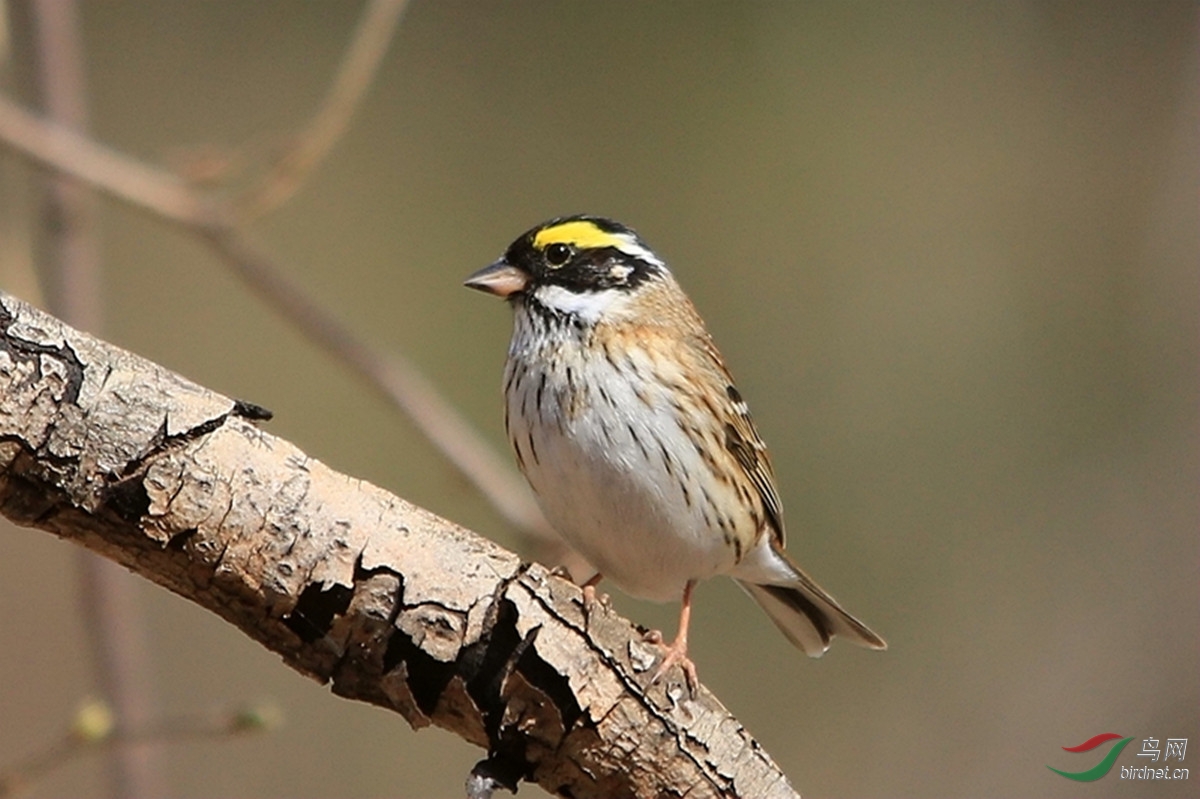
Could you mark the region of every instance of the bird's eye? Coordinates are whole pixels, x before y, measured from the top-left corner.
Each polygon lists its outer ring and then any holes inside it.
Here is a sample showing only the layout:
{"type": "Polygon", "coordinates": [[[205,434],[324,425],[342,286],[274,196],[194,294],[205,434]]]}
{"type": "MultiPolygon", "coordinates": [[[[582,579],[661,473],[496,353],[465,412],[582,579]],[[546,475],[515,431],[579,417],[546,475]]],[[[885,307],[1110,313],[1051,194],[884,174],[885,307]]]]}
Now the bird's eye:
{"type": "Polygon", "coordinates": [[[545,251],[545,257],[547,264],[553,267],[560,267],[566,264],[571,255],[571,249],[568,245],[561,243],[555,243],[548,246],[545,251]]]}

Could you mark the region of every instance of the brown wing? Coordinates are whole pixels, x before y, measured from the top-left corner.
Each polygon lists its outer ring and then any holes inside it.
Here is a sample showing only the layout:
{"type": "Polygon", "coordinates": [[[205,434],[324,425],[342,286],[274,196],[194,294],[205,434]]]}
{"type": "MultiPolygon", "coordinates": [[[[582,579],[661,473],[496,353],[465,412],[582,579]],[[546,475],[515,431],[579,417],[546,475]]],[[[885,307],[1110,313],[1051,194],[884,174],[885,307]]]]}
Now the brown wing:
{"type": "Polygon", "coordinates": [[[701,347],[724,383],[725,407],[725,446],[731,452],[760,497],[774,539],[781,548],[785,545],[785,536],[782,505],[776,486],[773,470],[766,446],[757,431],[747,405],[734,384],[730,373],[709,334],[704,329],[701,347]]]}
{"type": "Polygon", "coordinates": [[[663,348],[672,354],[670,367],[662,363],[663,372],[669,372],[673,368],[704,386],[701,392],[710,411],[724,422],[724,443],[759,496],[774,540],[782,547],[785,538],[782,508],[767,450],[754,425],[747,406],[733,383],[732,377],[695,307],[669,275],[664,275],[656,285],[644,289],[638,300],[642,318],[659,321],[658,326],[639,325],[635,334],[640,340],[656,334],[671,345],[663,348]]]}
{"type": "Polygon", "coordinates": [[[735,386],[731,382],[725,389],[730,405],[730,418],[725,427],[725,445],[734,456],[760,497],[775,539],[781,548],[785,543],[782,504],[776,488],[773,471],[765,445],[757,432],[747,406],[735,386]]]}

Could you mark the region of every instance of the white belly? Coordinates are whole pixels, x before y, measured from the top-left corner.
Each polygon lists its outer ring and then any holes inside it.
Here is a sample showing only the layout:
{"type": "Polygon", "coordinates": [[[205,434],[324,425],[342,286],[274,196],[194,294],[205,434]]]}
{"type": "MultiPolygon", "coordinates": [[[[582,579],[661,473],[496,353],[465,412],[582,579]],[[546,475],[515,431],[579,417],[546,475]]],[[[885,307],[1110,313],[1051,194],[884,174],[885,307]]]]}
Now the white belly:
{"type": "Polygon", "coordinates": [[[509,433],[520,463],[548,519],[558,532],[608,579],[633,596],[663,601],[678,598],[687,580],[702,579],[733,569],[736,552],[726,541],[726,530],[735,523],[716,510],[736,500],[731,487],[717,480],[699,456],[685,428],[697,419],[681,420],[664,387],[638,380],[645,390],[636,393],[625,371],[602,358],[582,362],[571,343],[557,345],[572,367],[569,381],[565,369],[546,370],[529,365],[546,363],[542,357],[526,360],[515,341],[506,373],[509,433]]]}

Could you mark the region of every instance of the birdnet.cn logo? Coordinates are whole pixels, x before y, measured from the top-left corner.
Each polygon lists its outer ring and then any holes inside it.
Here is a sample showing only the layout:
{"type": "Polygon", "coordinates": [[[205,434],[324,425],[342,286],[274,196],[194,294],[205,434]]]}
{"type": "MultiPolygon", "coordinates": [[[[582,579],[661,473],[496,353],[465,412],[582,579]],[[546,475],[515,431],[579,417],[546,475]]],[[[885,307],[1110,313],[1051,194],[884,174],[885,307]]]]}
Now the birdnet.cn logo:
{"type": "MultiPolygon", "coordinates": [[[[1189,768],[1178,765],[1185,761],[1188,738],[1168,738],[1146,737],[1141,740],[1141,749],[1135,755],[1146,760],[1120,766],[1119,778],[1126,780],[1185,780],[1189,778],[1189,768]]],[[[1096,781],[1108,775],[1123,750],[1136,739],[1109,732],[1097,735],[1078,745],[1061,747],[1064,751],[1072,753],[1091,753],[1093,759],[1103,752],[1103,757],[1094,766],[1078,771],[1072,771],[1046,766],[1052,771],[1065,778],[1080,782],[1096,781]],[[1115,741],[1105,750],[1105,745],[1115,741]]]]}

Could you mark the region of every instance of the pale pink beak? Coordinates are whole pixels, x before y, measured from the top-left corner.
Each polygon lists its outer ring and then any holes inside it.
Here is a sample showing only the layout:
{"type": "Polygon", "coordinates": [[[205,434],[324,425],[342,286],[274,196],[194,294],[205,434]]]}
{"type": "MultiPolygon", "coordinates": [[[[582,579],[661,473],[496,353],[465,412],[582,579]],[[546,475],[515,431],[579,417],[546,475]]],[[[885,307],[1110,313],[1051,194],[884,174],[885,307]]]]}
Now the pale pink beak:
{"type": "Polygon", "coordinates": [[[487,292],[505,298],[526,289],[529,283],[530,277],[527,273],[509,264],[505,260],[500,260],[470,275],[464,282],[465,286],[487,292]]]}

